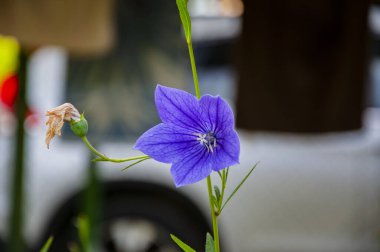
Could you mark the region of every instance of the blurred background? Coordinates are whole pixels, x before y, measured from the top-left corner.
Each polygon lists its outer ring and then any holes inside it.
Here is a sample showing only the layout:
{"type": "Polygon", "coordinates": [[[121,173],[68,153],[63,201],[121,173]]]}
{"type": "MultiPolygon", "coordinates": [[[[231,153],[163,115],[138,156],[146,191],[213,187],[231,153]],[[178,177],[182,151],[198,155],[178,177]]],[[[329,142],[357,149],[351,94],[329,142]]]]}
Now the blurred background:
{"type": "MultiPolygon", "coordinates": [[[[199,251],[203,250],[205,234],[210,228],[206,187],[203,182],[185,188],[175,189],[171,180],[168,166],[149,161],[122,173],[122,166],[90,163],[91,157],[81,142],[65,127],[62,138],[53,139],[50,151],[44,145],[45,111],[68,101],[84,112],[90,124],[89,139],[109,156],[127,156],[137,154],[132,148],[135,139],[159,121],[154,104],[154,90],[157,83],[193,92],[192,75],[186,46],[175,1],[78,0],[52,1],[1,0],[0,5],[0,170],[0,251],[37,251],[51,234],[55,237],[51,251],[133,251],[179,251],[167,235],[172,232],[199,251]]],[[[223,95],[235,110],[237,128],[242,142],[241,164],[231,170],[230,190],[237,184],[253,164],[260,161],[259,166],[220,219],[223,251],[250,252],[318,252],[331,251],[380,252],[380,7],[376,1],[323,0],[319,1],[283,0],[270,1],[254,0],[189,0],[189,7],[192,18],[193,42],[202,94],[223,95]]]]}

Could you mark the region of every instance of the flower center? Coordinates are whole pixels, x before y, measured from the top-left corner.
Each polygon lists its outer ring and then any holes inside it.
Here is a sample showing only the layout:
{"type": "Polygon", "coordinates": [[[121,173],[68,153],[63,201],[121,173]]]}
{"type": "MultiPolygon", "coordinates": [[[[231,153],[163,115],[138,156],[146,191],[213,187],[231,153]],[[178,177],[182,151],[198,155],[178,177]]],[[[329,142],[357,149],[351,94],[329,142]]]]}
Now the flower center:
{"type": "Polygon", "coordinates": [[[203,134],[199,133],[195,133],[195,134],[197,137],[196,141],[197,140],[198,141],[207,148],[208,152],[212,152],[212,154],[214,150],[217,146],[217,141],[215,133],[214,134],[211,130],[210,132],[203,134]]]}

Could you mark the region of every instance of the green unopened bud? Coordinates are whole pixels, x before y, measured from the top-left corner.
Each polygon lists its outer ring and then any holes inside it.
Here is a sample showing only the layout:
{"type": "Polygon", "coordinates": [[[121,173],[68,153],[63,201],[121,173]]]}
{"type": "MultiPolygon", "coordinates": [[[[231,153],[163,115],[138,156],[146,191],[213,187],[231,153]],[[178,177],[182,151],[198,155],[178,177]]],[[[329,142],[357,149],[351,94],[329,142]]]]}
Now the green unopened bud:
{"type": "Polygon", "coordinates": [[[78,121],[72,119],[70,122],[70,126],[72,131],[76,136],[81,137],[85,137],[88,131],[88,125],[87,121],[84,116],[82,113],[78,121]]]}

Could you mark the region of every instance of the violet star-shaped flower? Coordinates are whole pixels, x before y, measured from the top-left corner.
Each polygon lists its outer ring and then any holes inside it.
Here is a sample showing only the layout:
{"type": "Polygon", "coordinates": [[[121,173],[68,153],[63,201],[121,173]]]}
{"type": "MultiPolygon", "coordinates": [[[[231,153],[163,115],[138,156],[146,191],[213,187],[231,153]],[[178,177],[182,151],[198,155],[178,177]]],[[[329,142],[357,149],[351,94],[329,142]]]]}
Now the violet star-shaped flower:
{"type": "Polygon", "coordinates": [[[234,118],[233,113],[229,105],[221,97],[206,95],[199,100],[194,96],[184,91],[159,85],[158,84],[155,93],[155,101],[158,112],[162,122],[145,132],[136,142],[135,148],[143,152],[158,161],[172,164],[171,171],[174,181],[177,187],[197,182],[205,178],[213,171],[218,171],[239,162],[240,142],[237,134],[234,128],[234,118]]]}

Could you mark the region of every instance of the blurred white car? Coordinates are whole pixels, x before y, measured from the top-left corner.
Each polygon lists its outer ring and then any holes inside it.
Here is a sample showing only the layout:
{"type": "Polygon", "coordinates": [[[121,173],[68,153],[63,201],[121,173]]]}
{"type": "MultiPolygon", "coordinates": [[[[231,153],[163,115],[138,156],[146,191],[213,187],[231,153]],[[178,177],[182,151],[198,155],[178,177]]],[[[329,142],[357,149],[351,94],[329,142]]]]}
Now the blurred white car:
{"type": "MultiPolygon", "coordinates": [[[[239,132],[241,140],[241,164],[231,168],[227,193],[229,194],[256,162],[261,162],[252,175],[220,217],[220,228],[223,251],[240,252],[260,251],[297,252],[346,252],[355,251],[372,252],[379,251],[380,213],[380,110],[369,109],[365,117],[365,127],[360,131],[356,132],[316,135],[300,135],[239,132]]],[[[29,83],[29,102],[38,115],[38,125],[28,128],[27,141],[25,226],[24,231],[28,246],[35,251],[52,231],[56,237],[52,251],[66,251],[68,241],[72,240],[75,233],[74,220],[80,210],[80,201],[89,168],[89,153],[82,142],[65,140],[65,136],[53,140],[49,151],[44,144],[45,125],[44,111],[65,102],[64,78],[66,66],[66,55],[61,49],[47,48],[40,51],[31,59],[29,83]]],[[[102,163],[98,168],[104,191],[101,240],[102,251],[179,251],[169,238],[169,231],[197,248],[202,248],[206,232],[209,228],[209,209],[206,184],[202,182],[178,189],[174,188],[168,165],[148,160],[122,173],[123,165],[102,163]]],[[[0,235],[5,238],[9,204],[9,187],[13,138],[10,132],[4,131],[0,138],[0,235]]],[[[102,143],[97,147],[111,157],[123,157],[139,154],[131,148],[134,143],[102,143]]],[[[212,181],[217,182],[218,178],[214,176],[212,181]]]]}

